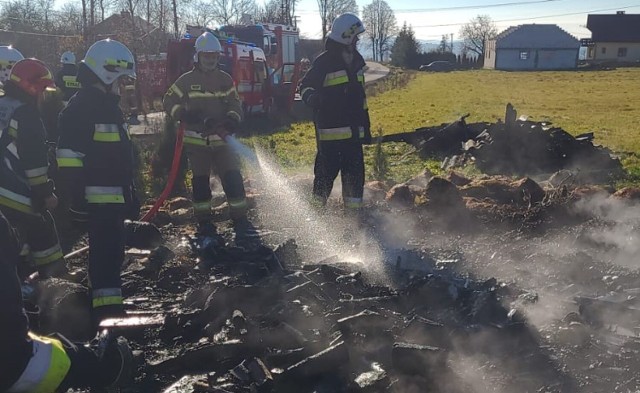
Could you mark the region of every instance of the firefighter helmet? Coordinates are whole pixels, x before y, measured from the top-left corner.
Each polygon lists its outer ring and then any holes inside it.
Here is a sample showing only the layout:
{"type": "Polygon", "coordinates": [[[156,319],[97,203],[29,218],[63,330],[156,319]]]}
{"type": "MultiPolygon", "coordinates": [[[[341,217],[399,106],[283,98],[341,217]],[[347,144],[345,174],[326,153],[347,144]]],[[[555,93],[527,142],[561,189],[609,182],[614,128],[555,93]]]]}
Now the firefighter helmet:
{"type": "Polygon", "coordinates": [[[63,53],[60,60],[60,63],[65,64],[76,64],[76,57],[74,53],[70,51],[67,51],[63,53]]]}
{"type": "Polygon", "coordinates": [[[109,39],[105,39],[96,42],[89,48],[82,62],[106,85],[110,85],[120,77],[123,76],[136,77],[134,57],[129,49],[124,45],[117,41],[109,39]]]}
{"type": "Polygon", "coordinates": [[[21,52],[11,46],[0,46],[0,82],[4,83],[7,79],[8,80],[11,69],[15,63],[25,58],[24,57],[21,52]]]}
{"type": "Polygon", "coordinates": [[[222,53],[222,47],[217,37],[213,34],[209,32],[205,32],[197,38],[195,44],[196,54],[202,52],[211,52],[222,53]]]}
{"type": "Polygon", "coordinates": [[[365,31],[363,23],[355,14],[350,13],[346,13],[337,17],[333,22],[331,30],[328,37],[337,42],[344,45],[350,45],[354,43],[357,36],[365,31]]]}
{"type": "Polygon", "coordinates": [[[31,96],[36,97],[44,92],[47,88],[54,89],[55,85],[52,74],[45,64],[41,61],[33,58],[29,58],[18,61],[12,68],[9,76],[9,80],[24,92],[31,96]]]}

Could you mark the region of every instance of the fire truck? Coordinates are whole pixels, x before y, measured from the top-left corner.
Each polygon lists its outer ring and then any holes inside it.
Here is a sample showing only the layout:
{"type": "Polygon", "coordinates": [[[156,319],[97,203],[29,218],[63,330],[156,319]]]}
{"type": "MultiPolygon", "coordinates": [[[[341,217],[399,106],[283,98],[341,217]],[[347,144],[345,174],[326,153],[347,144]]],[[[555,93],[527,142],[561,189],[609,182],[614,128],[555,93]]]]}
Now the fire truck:
{"type": "Polygon", "coordinates": [[[187,32],[182,39],[169,41],[166,59],[138,62],[139,85],[145,94],[156,95],[160,90],[164,91],[181,75],[193,67],[194,47],[195,39],[205,31],[209,31],[218,37],[224,51],[220,59],[220,68],[232,76],[243,104],[244,114],[268,114],[276,110],[286,112],[290,111],[293,104],[300,71],[300,61],[298,54],[299,31],[293,26],[274,24],[254,24],[238,26],[224,26],[216,30],[192,26],[187,26],[187,32]],[[159,86],[158,80],[164,81],[163,86],[159,86]],[[157,74],[164,71],[163,77],[157,74]],[[159,61],[162,65],[152,64],[159,61]]]}

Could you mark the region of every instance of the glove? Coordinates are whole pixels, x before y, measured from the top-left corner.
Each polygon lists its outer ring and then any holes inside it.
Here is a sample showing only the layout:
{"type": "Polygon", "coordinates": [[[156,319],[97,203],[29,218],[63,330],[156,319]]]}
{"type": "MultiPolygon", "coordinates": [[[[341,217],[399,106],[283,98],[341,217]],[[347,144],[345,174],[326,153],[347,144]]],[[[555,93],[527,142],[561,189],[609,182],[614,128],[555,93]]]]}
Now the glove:
{"type": "Polygon", "coordinates": [[[318,93],[314,93],[309,96],[307,100],[307,104],[311,107],[315,109],[319,109],[322,104],[322,100],[323,102],[321,95],[318,93]]]}
{"type": "Polygon", "coordinates": [[[236,119],[228,117],[222,122],[222,128],[224,128],[228,133],[232,133],[236,132],[239,127],[239,123],[236,119]]]}
{"type": "Polygon", "coordinates": [[[215,134],[224,139],[229,135],[234,133],[237,128],[239,123],[235,119],[229,118],[224,119],[222,122],[218,122],[213,118],[208,118],[204,120],[205,127],[205,131],[201,134],[208,135],[215,134]]]}

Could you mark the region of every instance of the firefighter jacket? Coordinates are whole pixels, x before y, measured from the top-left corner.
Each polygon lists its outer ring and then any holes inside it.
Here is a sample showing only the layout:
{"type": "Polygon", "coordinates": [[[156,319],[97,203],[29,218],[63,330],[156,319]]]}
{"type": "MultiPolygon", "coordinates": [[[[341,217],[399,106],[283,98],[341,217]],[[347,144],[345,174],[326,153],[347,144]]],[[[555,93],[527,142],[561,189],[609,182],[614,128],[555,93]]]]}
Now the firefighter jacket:
{"type": "Polygon", "coordinates": [[[364,59],[356,51],[352,66],[348,67],[342,58],[340,45],[327,40],[327,49],[316,58],[312,66],[301,81],[300,89],[303,101],[314,108],[314,120],[316,128],[317,140],[321,142],[352,139],[365,143],[369,143],[371,138],[370,129],[370,121],[364,87],[364,59]]]}
{"type": "Polygon", "coordinates": [[[242,105],[238,94],[230,75],[218,69],[205,73],[197,67],[179,77],[164,96],[163,103],[166,113],[176,120],[181,120],[187,122],[184,140],[184,144],[207,146],[220,146],[226,143],[217,135],[204,136],[200,133],[205,130],[204,121],[208,119],[212,124],[227,124],[228,131],[232,132],[237,125],[242,121],[242,105]]]}
{"type": "Polygon", "coordinates": [[[80,83],[76,79],[78,69],[75,64],[64,64],[61,70],[56,74],[55,81],[56,86],[62,90],[63,96],[63,101],[67,101],[81,88],[80,83]]]}
{"type": "Polygon", "coordinates": [[[0,99],[0,204],[12,209],[29,214],[37,214],[44,209],[44,200],[54,192],[53,181],[48,178],[48,161],[45,129],[36,107],[9,96],[5,96],[0,99]]]}
{"type": "Polygon", "coordinates": [[[73,181],[71,192],[73,202],[76,207],[84,201],[90,204],[124,204],[132,202],[134,156],[133,147],[122,112],[118,105],[119,96],[105,92],[93,86],[80,89],[60,114],[58,125],[60,135],[56,153],[60,176],[73,181]]]}

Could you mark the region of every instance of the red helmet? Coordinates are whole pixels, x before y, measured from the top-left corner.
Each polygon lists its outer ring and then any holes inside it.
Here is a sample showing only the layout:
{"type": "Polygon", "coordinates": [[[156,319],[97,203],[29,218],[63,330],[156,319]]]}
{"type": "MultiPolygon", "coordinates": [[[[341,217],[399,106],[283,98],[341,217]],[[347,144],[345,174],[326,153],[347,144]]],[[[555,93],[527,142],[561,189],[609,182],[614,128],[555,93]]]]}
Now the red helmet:
{"type": "Polygon", "coordinates": [[[51,72],[43,62],[39,60],[30,58],[19,61],[13,66],[9,75],[9,80],[17,86],[27,94],[35,97],[43,93],[48,88],[55,88],[55,84],[51,72]]]}

